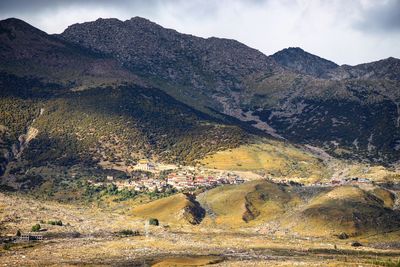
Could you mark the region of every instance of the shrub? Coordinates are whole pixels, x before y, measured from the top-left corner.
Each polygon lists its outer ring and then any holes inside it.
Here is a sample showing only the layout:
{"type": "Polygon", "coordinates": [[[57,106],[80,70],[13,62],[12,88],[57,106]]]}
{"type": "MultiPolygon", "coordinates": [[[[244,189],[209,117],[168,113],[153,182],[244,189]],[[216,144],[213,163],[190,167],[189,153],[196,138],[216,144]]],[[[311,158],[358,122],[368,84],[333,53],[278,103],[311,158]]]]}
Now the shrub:
{"type": "Polygon", "coordinates": [[[122,230],[118,232],[119,235],[128,236],[135,236],[139,235],[139,232],[138,231],[134,231],[127,229],[123,230],[122,230]]]}
{"type": "Polygon", "coordinates": [[[12,246],[12,244],[8,243],[7,243],[3,245],[3,249],[5,250],[9,250],[12,246]]]}
{"type": "Polygon", "coordinates": [[[20,230],[17,230],[16,235],[18,238],[19,236],[20,238],[21,234],[20,230]]]}
{"type": "Polygon", "coordinates": [[[352,243],[351,242],[351,246],[355,247],[359,247],[363,246],[360,242],[356,241],[352,243]]]}
{"type": "Polygon", "coordinates": [[[348,234],[347,234],[343,232],[338,235],[336,236],[340,239],[348,239],[349,238],[348,234]]]}
{"type": "Polygon", "coordinates": [[[149,221],[149,225],[151,225],[158,226],[159,224],[159,223],[158,219],[154,218],[150,218],[149,221]]]}
{"type": "Polygon", "coordinates": [[[32,226],[31,230],[32,232],[36,232],[40,231],[41,227],[41,225],[40,224],[36,224],[32,226]]]}
{"type": "Polygon", "coordinates": [[[62,226],[63,224],[61,220],[57,220],[59,221],[48,221],[47,223],[51,225],[55,225],[62,226]]]}

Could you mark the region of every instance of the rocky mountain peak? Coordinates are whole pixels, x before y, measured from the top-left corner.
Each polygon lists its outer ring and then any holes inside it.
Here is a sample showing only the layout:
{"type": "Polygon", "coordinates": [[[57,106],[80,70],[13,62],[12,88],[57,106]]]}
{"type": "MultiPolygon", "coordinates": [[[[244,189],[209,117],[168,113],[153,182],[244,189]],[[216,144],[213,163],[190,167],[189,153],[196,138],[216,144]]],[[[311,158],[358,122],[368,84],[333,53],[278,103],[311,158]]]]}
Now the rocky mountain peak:
{"type": "Polygon", "coordinates": [[[18,36],[23,35],[26,37],[33,35],[39,35],[43,36],[47,34],[46,33],[19,19],[15,18],[7,18],[9,19],[1,20],[0,23],[0,35],[2,35],[6,36],[9,40],[13,40],[14,39],[18,36]]]}
{"type": "MultiPolygon", "coordinates": [[[[72,25],[62,33],[61,37],[68,41],[99,52],[113,56],[125,67],[144,77],[168,83],[174,87],[178,85],[192,89],[188,97],[198,102],[199,97],[197,93],[215,94],[220,93],[224,94],[228,90],[243,90],[243,85],[241,81],[245,76],[277,67],[275,62],[260,52],[234,40],[215,38],[206,39],[168,29],[146,19],[135,17],[124,22],[104,19],[86,23],[72,25]]],[[[182,94],[174,95],[175,92],[170,92],[173,96],[182,97],[182,94]]]]}
{"type": "Polygon", "coordinates": [[[329,70],[337,68],[338,66],[337,64],[331,61],[322,58],[307,52],[302,49],[298,47],[290,47],[280,51],[276,53],[271,56],[275,61],[291,70],[301,73],[319,77],[321,76],[329,70]]]}

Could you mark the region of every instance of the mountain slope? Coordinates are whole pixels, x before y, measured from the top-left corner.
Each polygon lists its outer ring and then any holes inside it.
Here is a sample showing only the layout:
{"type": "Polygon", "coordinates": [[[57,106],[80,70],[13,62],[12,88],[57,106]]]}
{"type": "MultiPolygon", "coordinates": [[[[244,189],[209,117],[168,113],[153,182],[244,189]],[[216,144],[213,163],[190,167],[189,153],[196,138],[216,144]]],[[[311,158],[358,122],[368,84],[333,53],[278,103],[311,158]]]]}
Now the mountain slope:
{"type": "Polygon", "coordinates": [[[391,57],[389,58],[369,63],[361,64],[354,66],[343,65],[338,68],[328,72],[327,76],[331,78],[338,79],[375,79],[395,80],[396,81],[400,80],[400,59],[391,57]]]}
{"type": "MultiPolygon", "coordinates": [[[[236,146],[249,140],[251,135],[237,126],[224,124],[181,103],[157,89],[134,86],[121,86],[114,88],[109,87],[88,89],[84,91],[60,93],[58,89],[55,93],[41,83],[40,88],[48,91],[46,97],[41,96],[40,90],[37,94],[35,87],[25,88],[31,97],[25,99],[14,95],[1,97],[0,121],[6,137],[3,141],[9,147],[6,158],[11,158],[10,153],[20,162],[32,166],[40,166],[47,163],[65,166],[83,163],[94,164],[99,162],[123,165],[130,164],[143,157],[152,157],[168,162],[191,163],[210,152],[236,146]],[[28,133],[33,130],[36,134],[28,138],[28,133]]],[[[7,84],[9,90],[14,93],[21,87],[12,88],[7,84]]]]}
{"type": "Polygon", "coordinates": [[[146,19],[136,17],[123,22],[116,19],[99,19],[95,21],[70,26],[60,35],[66,40],[93,50],[111,55],[120,61],[124,66],[145,79],[150,80],[161,87],[176,98],[198,107],[208,106],[220,110],[219,103],[212,96],[221,97],[228,91],[238,92],[243,90],[242,79],[251,73],[274,69],[276,64],[260,52],[233,40],[214,38],[204,39],[190,35],[182,34],[170,29],[166,29],[146,19]]]}
{"type": "Polygon", "coordinates": [[[277,52],[271,56],[275,61],[291,70],[301,73],[319,77],[326,73],[326,72],[330,70],[335,69],[339,66],[331,61],[327,60],[306,52],[300,48],[296,47],[297,48],[287,48],[277,52]]]}
{"type": "Polygon", "coordinates": [[[4,173],[12,179],[23,177],[30,168],[50,164],[58,166],[71,166],[77,164],[85,164],[94,167],[100,164],[121,167],[134,164],[137,159],[148,157],[167,162],[182,163],[193,163],[210,152],[237,146],[249,141],[251,133],[243,129],[228,118],[222,120],[213,118],[194,109],[176,100],[158,89],[143,86],[143,82],[130,72],[126,70],[115,60],[106,55],[94,52],[49,35],[17,19],[8,19],[0,22],[1,57],[0,72],[0,174],[4,173]]]}
{"type": "Polygon", "coordinates": [[[398,59],[391,58],[386,60],[355,66],[338,66],[334,63],[308,53],[298,48],[288,48],[268,57],[258,51],[232,40],[213,38],[205,39],[179,33],[162,27],[145,19],[136,17],[123,22],[115,19],[102,19],[92,22],[72,25],[61,35],[64,39],[97,52],[102,52],[112,56],[124,66],[140,76],[148,79],[169,94],[196,108],[213,115],[223,113],[248,123],[261,130],[278,138],[288,139],[292,141],[320,146],[336,156],[347,157],[383,162],[394,162],[399,156],[400,130],[399,125],[399,76],[398,59]]]}
{"type": "Polygon", "coordinates": [[[94,86],[105,83],[107,84],[118,83],[124,81],[136,81],[140,80],[136,76],[120,67],[116,60],[77,46],[53,36],[47,34],[18,19],[13,18],[0,21],[0,71],[16,74],[22,76],[30,75],[52,81],[62,82],[62,83],[78,89],[82,87],[94,86]]]}
{"type": "MultiPolygon", "coordinates": [[[[252,134],[264,136],[271,135],[276,138],[321,147],[336,156],[386,163],[398,161],[400,150],[400,102],[398,60],[393,58],[377,62],[352,67],[344,66],[334,68],[334,64],[298,49],[283,50],[274,56],[295,52],[294,60],[286,56],[288,65],[291,61],[314,67],[309,72],[326,73],[320,77],[291,70],[287,65],[233,40],[213,38],[204,39],[166,29],[148,20],[136,17],[124,22],[114,19],[102,19],[92,22],[72,25],[61,35],[51,36],[17,19],[0,21],[1,75],[2,100],[9,103],[3,107],[21,115],[15,117],[8,115],[2,118],[2,147],[6,146],[2,162],[10,160],[11,145],[18,144],[13,154],[18,154],[18,146],[33,148],[44,132],[58,135],[59,140],[68,137],[74,144],[71,158],[93,161],[107,157],[98,146],[100,136],[112,134],[112,130],[100,134],[103,125],[112,124],[115,130],[129,132],[132,140],[119,135],[120,146],[126,155],[133,148],[135,157],[117,156],[118,160],[132,161],[153,151],[152,155],[170,161],[193,162],[212,153],[246,143],[252,134]],[[79,130],[73,125],[80,123],[79,117],[92,111],[90,107],[95,111],[90,120],[97,122],[92,131],[88,127],[89,123],[79,130]],[[132,119],[133,127],[116,125],[108,121],[111,116],[119,124],[132,119]],[[190,149],[190,143],[204,144],[201,149],[190,149]],[[97,137],[76,137],[77,131],[84,135],[97,135],[97,137]],[[136,149],[124,143],[136,142],[136,149]],[[39,121],[46,130],[37,129],[39,121]],[[57,123],[72,126],[63,129],[57,123]],[[90,148],[89,158],[82,156],[90,148]],[[43,110],[43,102],[50,105],[43,110]],[[356,74],[342,75],[351,71],[356,74]],[[116,100],[106,103],[107,98],[116,100]],[[132,98],[130,103],[125,97],[132,98]]],[[[60,157],[70,158],[65,144],[52,140],[56,147],[65,147],[58,152],[60,157]]],[[[118,145],[108,144],[108,150],[117,149],[118,145]]],[[[48,143],[45,137],[38,149],[48,143]]]]}

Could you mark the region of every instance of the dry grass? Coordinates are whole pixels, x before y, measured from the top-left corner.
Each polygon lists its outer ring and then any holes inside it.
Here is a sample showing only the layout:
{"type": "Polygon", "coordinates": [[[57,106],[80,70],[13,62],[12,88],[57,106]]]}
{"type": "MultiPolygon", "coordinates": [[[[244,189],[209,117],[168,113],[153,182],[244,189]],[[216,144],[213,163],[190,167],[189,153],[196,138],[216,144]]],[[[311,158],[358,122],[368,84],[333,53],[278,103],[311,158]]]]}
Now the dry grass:
{"type": "MultiPolygon", "coordinates": [[[[376,257],[380,259],[395,259],[400,256],[400,250],[380,250],[369,247],[352,248],[349,240],[339,240],[331,237],[319,238],[310,238],[296,237],[289,234],[285,236],[260,234],[251,228],[241,229],[233,229],[223,224],[210,226],[201,224],[197,226],[185,225],[177,225],[168,229],[161,227],[151,227],[149,237],[141,236],[120,238],[111,233],[119,229],[138,229],[142,231],[143,221],[137,219],[129,213],[121,214],[117,211],[122,207],[105,210],[95,206],[78,206],[39,201],[25,197],[0,194],[1,209],[0,214],[2,234],[14,233],[15,229],[25,230],[39,219],[52,219],[59,218],[71,224],[71,226],[48,228],[48,232],[67,232],[79,230],[83,235],[79,238],[56,238],[37,243],[32,243],[28,246],[16,246],[8,250],[0,251],[0,262],[12,266],[67,266],[86,265],[93,266],[159,264],[166,266],[182,264],[186,266],[208,264],[214,261],[224,260],[214,266],[291,266],[295,264],[307,266],[323,266],[365,265],[376,257]]],[[[258,181],[240,186],[238,190],[230,186],[221,191],[222,195],[227,190],[234,205],[240,203],[239,197],[235,199],[233,195],[238,194],[244,195],[246,190],[253,190],[260,185],[258,181]]],[[[173,201],[182,202],[182,196],[176,195],[168,200],[160,211],[170,208],[173,201]]],[[[222,204],[219,200],[212,204],[219,209],[220,214],[224,213],[222,204]]],[[[399,234],[392,233],[390,240],[398,240],[399,234]]],[[[385,239],[373,236],[374,242],[380,242],[385,239]]],[[[368,239],[362,239],[363,244],[368,244],[368,239]]],[[[141,208],[144,214],[144,207],[152,207],[145,204],[141,208]]],[[[273,193],[277,188],[269,188],[273,193]]],[[[124,211],[130,208],[124,206],[124,211]]],[[[265,187],[257,190],[266,190],[265,187]]],[[[180,204],[176,204],[178,209],[180,204]]]]}
{"type": "Polygon", "coordinates": [[[319,180],[327,176],[324,166],[316,157],[306,152],[289,145],[285,145],[279,142],[266,142],[257,144],[245,145],[236,148],[218,152],[203,159],[201,163],[210,168],[246,171],[254,171],[261,170],[275,177],[283,177],[307,183],[319,180]]]}
{"type": "Polygon", "coordinates": [[[184,208],[191,204],[183,194],[177,194],[172,196],[153,201],[133,208],[132,213],[135,216],[146,219],[151,218],[156,218],[162,223],[184,224],[187,223],[182,216],[184,208]]]}
{"type": "Polygon", "coordinates": [[[180,266],[202,266],[211,264],[215,264],[224,260],[220,257],[206,256],[199,256],[197,257],[179,257],[167,258],[162,260],[158,262],[151,266],[157,267],[161,267],[180,266]]]}
{"type": "Polygon", "coordinates": [[[381,233],[389,230],[400,229],[400,223],[397,221],[400,217],[398,212],[388,209],[385,205],[386,194],[379,190],[380,194],[373,195],[374,190],[368,192],[358,187],[348,186],[341,186],[312,199],[299,213],[292,216],[286,221],[286,225],[297,232],[303,235],[326,236],[330,236],[344,232],[350,235],[367,235],[373,233],[381,233]],[[383,196],[385,199],[379,199],[383,196]]]}

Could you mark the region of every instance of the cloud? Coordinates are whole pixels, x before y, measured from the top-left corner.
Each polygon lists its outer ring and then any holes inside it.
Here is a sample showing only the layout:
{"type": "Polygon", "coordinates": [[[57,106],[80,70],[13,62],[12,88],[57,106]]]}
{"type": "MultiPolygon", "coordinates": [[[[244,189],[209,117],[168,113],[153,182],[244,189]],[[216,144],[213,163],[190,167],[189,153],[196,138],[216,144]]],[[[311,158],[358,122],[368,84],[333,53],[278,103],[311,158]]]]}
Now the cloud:
{"type": "Polygon", "coordinates": [[[125,20],[135,16],[145,17],[165,27],[206,38],[211,36],[235,39],[269,55],[288,46],[299,46],[305,50],[341,64],[355,64],[377,60],[391,56],[400,57],[400,39],[399,22],[400,0],[334,0],[210,0],[87,0],[0,0],[0,18],[17,17],[49,33],[60,33],[71,24],[95,20],[100,17],[105,18],[117,18],[125,20]]]}
{"type": "Polygon", "coordinates": [[[388,0],[384,1],[376,1],[376,5],[370,5],[366,7],[362,11],[360,19],[355,22],[354,26],[358,29],[364,32],[370,33],[374,33],[376,32],[380,33],[393,32],[400,32],[400,0],[388,0]]]}

